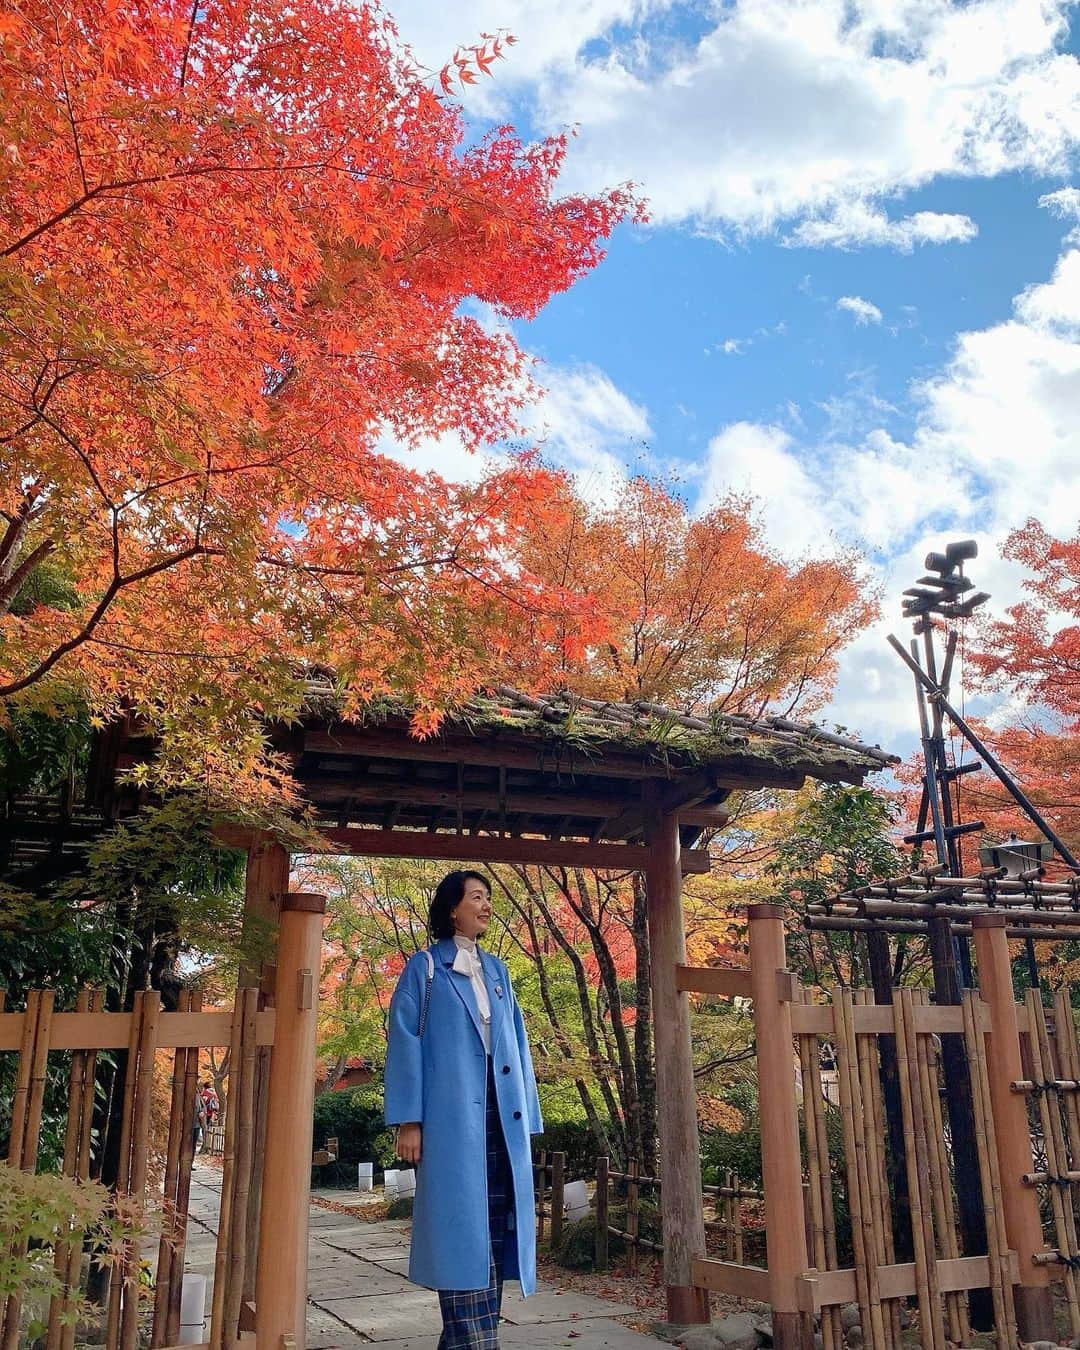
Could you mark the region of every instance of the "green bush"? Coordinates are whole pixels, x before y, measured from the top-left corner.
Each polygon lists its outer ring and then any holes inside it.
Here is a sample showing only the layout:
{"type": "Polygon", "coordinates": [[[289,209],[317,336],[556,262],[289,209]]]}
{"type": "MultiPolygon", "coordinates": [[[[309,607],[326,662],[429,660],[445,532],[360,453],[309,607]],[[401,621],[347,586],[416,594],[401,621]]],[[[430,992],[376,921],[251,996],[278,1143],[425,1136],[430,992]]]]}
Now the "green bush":
{"type": "Polygon", "coordinates": [[[414,1201],[414,1196],[400,1196],[394,1199],[388,1207],[386,1218],[392,1220],[406,1220],[412,1218],[414,1201]]]}
{"type": "Polygon", "coordinates": [[[546,1121],[544,1134],[533,1137],[532,1143],[534,1159],[539,1151],[561,1151],[566,1154],[565,1174],[566,1180],[594,1178],[596,1170],[596,1157],[600,1151],[597,1146],[595,1135],[587,1123],[575,1121],[546,1121]]]}
{"type": "Polygon", "coordinates": [[[381,1085],[372,1084],[345,1090],[325,1092],[316,1098],[314,1109],[314,1147],[322,1147],[328,1138],[337,1137],[339,1149],[337,1162],[317,1169],[315,1174],[318,1185],[355,1188],[357,1183],[357,1163],[369,1160],[384,1168],[394,1162],[394,1132],[383,1124],[383,1091],[381,1085]]]}
{"type": "MultiPolygon", "coordinates": [[[[595,1212],[575,1223],[564,1225],[559,1246],[551,1253],[558,1264],[569,1270],[595,1270],[597,1226],[595,1212]]],[[[661,1214],[655,1204],[643,1199],[639,1202],[638,1235],[648,1241],[659,1244],[662,1240],[661,1214]]],[[[625,1205],[612,1205],[609,1210],[609,1226],[625,1232],[627,1224],[627,1210],[625,1205]]],[[[608,1234],[609,1261],[625,1255],[626,1241],[613,1232],[608,1234]]]]}

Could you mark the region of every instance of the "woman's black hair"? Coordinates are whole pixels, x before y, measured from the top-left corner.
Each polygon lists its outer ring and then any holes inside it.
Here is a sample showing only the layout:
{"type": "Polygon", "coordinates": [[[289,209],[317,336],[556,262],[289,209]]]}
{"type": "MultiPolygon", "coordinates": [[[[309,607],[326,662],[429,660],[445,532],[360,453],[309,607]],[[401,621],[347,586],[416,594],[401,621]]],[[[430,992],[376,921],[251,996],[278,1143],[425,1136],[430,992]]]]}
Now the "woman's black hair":
{"type": "Polygon", "coordinates": [[[447,874],[438,884],[429,909],[428,926],[432,941],[453,937],[455,931],[451,913],[462,900],[466,882],[474,879],[484,885],[490,897],[491,887],[487,878],[478,872],[470,870],[456,870],[447,874]]]}

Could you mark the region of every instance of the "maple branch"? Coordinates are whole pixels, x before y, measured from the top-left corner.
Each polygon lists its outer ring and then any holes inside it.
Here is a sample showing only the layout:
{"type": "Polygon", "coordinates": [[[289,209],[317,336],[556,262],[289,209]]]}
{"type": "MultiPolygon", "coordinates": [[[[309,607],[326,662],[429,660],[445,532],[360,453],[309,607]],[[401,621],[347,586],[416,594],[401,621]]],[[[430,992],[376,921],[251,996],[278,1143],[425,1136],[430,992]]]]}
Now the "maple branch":
{"type": "MultiPolygon", "coordinates": [[[[75,157],[84,193],[88,191],[88,183],[85,170],[77,124],[74,114],[64,59],[60,57],[60,69],[64,94],[65,108],[72,133],[75,157]]],[[[58,18],[54,18],[57,49],[62,52],[63,45],[58,18]]]]}
{"type": "Polygon", "coordinates": [[[59,645],[28,674],[6,685],[0,685],[0,698],[9,697],[32,685],[41,679],[65,656],[85,643],[100,623],[120,591],[209,551],[203,545],[195,545],[125,576],[119,575],[118,532],[114,521],[113,537],[114,541],[113,559],[114,576],[90,617],[77,634],[59,645]]]}
{"type": "Polygon", "coordinates": [[[47,539],[37,546],[13,571],[10,576],[0,587],[0,614],[7,613],[12,602],[18,593],[24,581],[39,563],[56,548],[55,540],[47,539]]]}
{"type": "Polygon", "coordinates": [[[187,35],[185,43],[179,81],[180,90],[185,87],[186,77],[196,21],[202,0],[193,0],[187,35]]]}

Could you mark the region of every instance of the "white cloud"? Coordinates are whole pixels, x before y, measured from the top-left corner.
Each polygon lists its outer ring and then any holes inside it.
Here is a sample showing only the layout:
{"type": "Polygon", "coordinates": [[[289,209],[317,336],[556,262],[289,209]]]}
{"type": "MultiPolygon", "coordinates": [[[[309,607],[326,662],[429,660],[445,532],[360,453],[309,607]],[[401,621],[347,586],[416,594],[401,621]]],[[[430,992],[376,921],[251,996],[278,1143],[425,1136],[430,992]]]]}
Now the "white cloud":
{"type": "Polygon", "coordinates": [[[827,551],[835,541],[868,550],[874,575],[887,602],[884,618],[843,653],[831,715],[870,738],[906,750],[911,747],[913,709],[910,677],[885,642],[887,632],[907,633],[900,615],[899,595],[921,572],[925,554],[953,537],[975,537],[981,553],[970,569],[979,586],[992,594],[992,612],[1000,614],[1023,598],[1024,569],[1000,556],[1007,535],[1033,515],[1056,535],[1071,536],[1080,528],[1080,250],[1067,246],[1048,280],[1028,287],[1015,298],[1013,316],[991,327],[958,335],[952,357],[936,375],[913,387],[918,422],[910,440],[897,440],[879,427],[857,436],[817,445],[802,444],[777,428],[736,423],[713,438],[699,509],[730,488],[746,487],[763,499],[763,520],[771,544],[792,558],[827,551]]]}
{"type": "Polygon", "coordinates": [[[917,245],[955,242],[968,243],[979,233],[976,224],[966,215],[923,211],[897,220],[890,220],[884,211],[863,201],[851,201],[838,206],[829,216],[812,218],[801,222],[783,241],[786,246],[833,247],[848,249],[871,246],[886,246],[909,254],[917,245]]]}
{"type": "Polygon", "coordinates": [[[882,321],[882,312],[878,306],[860,296],[843,296],[836,301],[836,308],[847,312],[851,314],[857,326],[864,326],[870,324],[880,325],[882,321]]]}
{"type": "Polygon", "coordinates": [[[542,69],[536,84],[536,119],[551,130],[573,123],[581,128],[565,172],[568,187],[591,189],[630,178],[641,184],[655,221],[739,232],[767,231],[792,221],[791,241],[854,247],[873,242],[909,250],[918,243],[970,240],[976,228],[967,216],[925,211],[890,222],[882,209],[882,201],[942,177],[989,176],[1020,168],[1046,173],[1063,171],[1080,137],[1080,63],[1062,47],[1067,36],[1068,0],[975,0],[962,6],[935,0],[740,0],[715,9],[716,21],[691,48],[650,47],[647,39],[580,51],[574,60],[542,69]]]}
{"type": "Polygon", "coordinates": [[[1071,219],[1080,219],[1080,189],[1070,186],[1043,195],[1038,198],[1038,206],[1049,210],[1060,218],[1071,219]]]}

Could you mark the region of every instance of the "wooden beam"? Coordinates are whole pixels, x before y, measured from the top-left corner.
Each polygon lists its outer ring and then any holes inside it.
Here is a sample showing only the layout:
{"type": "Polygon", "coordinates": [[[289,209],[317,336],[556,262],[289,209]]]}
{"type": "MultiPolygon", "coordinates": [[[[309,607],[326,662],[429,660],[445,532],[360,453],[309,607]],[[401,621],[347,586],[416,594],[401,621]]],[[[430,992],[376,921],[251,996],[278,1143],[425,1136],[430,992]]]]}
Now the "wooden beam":
{"type": "Polygon", "coordinates": [[[708,1294],[694,1280],[694,1259],[704,1255],[705,1247],[699,1137],[688,998],[677,987],[676,970],[686,964],[686,952],[679,825],[675,814],[656,810],[656,790],[650,790],[647,805],[649,865],[646,876],[647,921],[650,946],[650,973],[653,1007],[658,1135],[664,1175],[661,1199],[664,1240],[664,1275],[669,1322],[707,1323],[709,1319],[708,1294]]]}
{"type": "MultiPolygon", "coordinates": [[[[585,777],[666,780],[672,784],[672,796],[663,806],[669,810],[703,800],[719,790],[745,790],[765,786],[796,789],[804,784],[808,770],[783,767],[764,757],[734,752],[719,758],[703,770],[694,770],[687,760],[670,762],[644,753],[636,754],[596,744],[591,753],[554,740],[537,740],[533,746],[523,744],[520,735],[506,738],[441,735],[420,741],[403,729],[399,734],[381,727],[368,730],[337,726],[333,729],[310,727],[303,733],[303,752],[328,756],[339,755],[430,763],[442,767],[454,763],[560,774],[585,777]]],[[[814,766],[814,777],[830,778],[828,766],[814,766]]]]}
{"type": "MultiPolygon", "coordinates": [[[[824,1308],[856,1301],[856,1278],[854,1268],[826,1271],[809,1270],[797,1280],[800,1311],[816,1314],[824,1308]]],[[[937,1259],[938,1286],[942,1293],[965,1291],[986,1287],[990,1280],[989,1257],[983,1256],[937,1259]]],[[[917,1290],[916,1268],[913,1263],[878,1266],[879,1292],[881,1299],[896,1299],[915,1294],[917,1290]]]]}
{"type": "Polygon", "coordinates": [[[693,992],[710,994],[715,996],[752,998],[751,973],[748,969],[711,968],[701,968],[678,965],[676,969],[676,986],[680,992],[693,992]]]}
{"type": "MultiPolygon", "coordinates": [[[[340,846],[342,852],[360,856],[417,858],[456,861],[531,863],[617,870],[646,869],[650,850],[639,845],[588,843],[521,837],[509,838],[487,835],[460,835],[412,830],[386,831],[375,829],[327,827],[318,832],[331,844],[340,846]]],[[[685,873],[706,874],[711,868],[707,850],[687,850],[681,856],[685,873]]]]}
{"type": "MultiPolygon", "coordinates": [[[[49,1051],[125,1049],[129,1044],[132,1012],[66,1012],[54,1014],[50,1026],[49,1051]]],[[[159,1049],[226,1046],[230,1042],[232,1014],[227,1011],[161,1013],[159,1020],[156,1044],[159,1049]]],[[[21,1012],[0,1014],[0,1051],[19,1049],[25,1014],[21,1012]]],[[[274,1026],[274,1010],[268,1009],[256,1015],[256,1044],[268,1046],[273,1044],[274,1026]]]]}
{"type": "Polygon", "coordinates": [[[670,765],[644,754],[636,755],[607,750],[600,744],[593,755],[554,740],[537,740],[534,748],[523,746],[520,739],[475,738],[466,736],[437,736],[420,741],[403,730],[399,735],[385,729],[361,730],[342,727],[331,730],[311,728],[305,731],[303,747],[305,752],[428,762],[443,766],[453,762],[517,769],[610,777],[639,779],[644,776],[669,779],[674,776],[670,765]]]}
{"type": "MultiPolygon", "coordinates": [[[[410,782],[400,783],[390,778],[383,782],[349,786],[300,779],[305,794],[312,803],[335,802],[345,795],[351,804],[374,803],[382,806],[391,800],[405,806],[439,806],[451,809],[460,804],[467,809],[500,810],[504,803],[497,790],[465,788],[459,793],[455,788],[410,782]]],[[[504,804],[508,812],[522,811],[538,815],[562,816],[566,815],[608,819],[620,813],[637,795],[608,793],[594,794],[556,790],[548,792],[531,789],[516,790],[509,785],[504,804]]]]}
{"type": "Polygon", "coordinates": [[[768,1271],[763,1268],[746,1266],[710,1258],[695,1257],[692,1263],[694,1285],[715,1292],[732,1296],[767,1303],[769,1296],[768,1271]]]}

